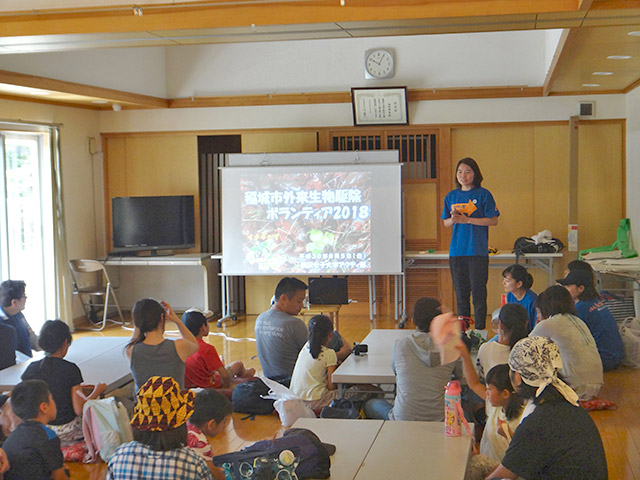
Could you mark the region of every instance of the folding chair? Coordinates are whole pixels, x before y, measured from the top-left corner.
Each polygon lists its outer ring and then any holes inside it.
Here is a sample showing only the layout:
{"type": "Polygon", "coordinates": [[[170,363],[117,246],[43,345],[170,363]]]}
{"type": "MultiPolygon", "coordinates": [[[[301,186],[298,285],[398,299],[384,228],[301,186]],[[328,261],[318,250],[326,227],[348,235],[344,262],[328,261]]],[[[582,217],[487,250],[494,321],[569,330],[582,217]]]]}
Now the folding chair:
{"type": "Polygon", "coordinates": [[[100,327],[91,330],[102,331],[108,322],[118,323],[107,318],[109,306],[115,306],[120,317],[123,326],[125,321],[120,308],[118,300],[104,265],[100,262],[95,260],[81,259],[68,260],[73,280],[73,294],[78,296],[80,300],[87,319],[91,322],[92,318],[96,318],[95,307],[102,307],[103,311],[103,319],[100,327]],[[109,303],[111,298],[113,298],[113,304],[109,303]],[[88,281],[92,282],[87,285],[88,281]],[[103,301],[99,301],[102,297],[103,301]]]}

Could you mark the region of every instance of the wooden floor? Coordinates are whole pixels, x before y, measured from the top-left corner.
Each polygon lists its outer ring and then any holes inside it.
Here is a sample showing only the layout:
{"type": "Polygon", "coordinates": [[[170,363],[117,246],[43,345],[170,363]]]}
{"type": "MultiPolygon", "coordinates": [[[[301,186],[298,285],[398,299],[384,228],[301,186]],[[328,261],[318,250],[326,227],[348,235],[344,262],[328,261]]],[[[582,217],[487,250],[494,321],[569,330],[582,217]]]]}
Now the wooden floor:
{"type": "MultiPolygon", "coordinates": [[[[591,414],[601,434],[605,449],[609,470],[609,478],[613,480],[640,480],[640,381],[640,370],[622,368],[613,372],[605,373],[605,386],[598,397],[616,402],[618,409],[614,411],[599,411],[591,414]]],[[[240,319],[237,324],[216,328],[215,323],[210,323],[211,331],[209,342],[214,345],[226,361],[242,360],[246,365],[261,370],[257,356],[254,338],[254,330],[255,316],[240,319]]],[[[233,414],[233,420],[222,434],[211,440],[216,455],[238,450],[257,441],[274,437],[282,430],[277,416],[260,416],[253,420],[242,420],[243,414],[233,414]]],[[[349,341],[360,341],[367,335],[371,328],[395,328],[396,324],[391,317],[378,318],[374,323],[370,322],[367,315],[340,315],[340,333],[349,341]]],[[[68,463],[72,479],[103,480],[106,475],[106,465],[102,463],[85,465],[68,463]]],[[[87,332],[76,332],[74,338],[85,336],[128,336],[132,333],[119,327],[107,328],[103,333],[87,332]]]]}

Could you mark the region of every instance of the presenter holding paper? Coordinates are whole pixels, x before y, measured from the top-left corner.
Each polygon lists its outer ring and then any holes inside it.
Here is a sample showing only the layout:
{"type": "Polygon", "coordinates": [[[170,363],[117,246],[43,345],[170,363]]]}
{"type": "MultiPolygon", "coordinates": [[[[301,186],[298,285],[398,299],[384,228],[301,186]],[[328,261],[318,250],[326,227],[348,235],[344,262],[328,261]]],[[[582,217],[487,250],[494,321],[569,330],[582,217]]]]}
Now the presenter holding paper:
{"type": "Polygon", "coordinates": [[[457,188],[446,195],[442,217],[445,227],[453,227],[449,253],[449,264],[456,297],[458,315],[471,317],[470,294],[473,298],[474,314],[476,329],[484,329],[487,309],[486,300],[487,294],[486,285],[488,278],[488,227],[498,224],[499,211],[492,195],[487,189],[481,187],[483,177],[475,160],[468,157],[459,161],[456,170],[456,180],[457,188]]]}

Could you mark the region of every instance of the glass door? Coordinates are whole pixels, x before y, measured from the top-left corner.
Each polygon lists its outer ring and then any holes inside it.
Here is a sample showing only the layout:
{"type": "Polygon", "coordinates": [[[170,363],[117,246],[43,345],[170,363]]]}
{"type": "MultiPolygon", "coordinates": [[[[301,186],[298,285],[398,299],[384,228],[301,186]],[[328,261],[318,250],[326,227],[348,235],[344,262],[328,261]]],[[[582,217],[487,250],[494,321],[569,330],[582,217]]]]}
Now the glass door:
{"type": "Polygon", "coordinates": [[[2,147],[0,147],[3,178],[0,195],[0,232],[2,237],[0,241],[0,255],[2,279],[22,280],[26,282],[28,299],[24,313],[34,331],[38,332],[41,326],[55,311],[55,289],[51,176],[48,133],[1,132],[2,147]]]}

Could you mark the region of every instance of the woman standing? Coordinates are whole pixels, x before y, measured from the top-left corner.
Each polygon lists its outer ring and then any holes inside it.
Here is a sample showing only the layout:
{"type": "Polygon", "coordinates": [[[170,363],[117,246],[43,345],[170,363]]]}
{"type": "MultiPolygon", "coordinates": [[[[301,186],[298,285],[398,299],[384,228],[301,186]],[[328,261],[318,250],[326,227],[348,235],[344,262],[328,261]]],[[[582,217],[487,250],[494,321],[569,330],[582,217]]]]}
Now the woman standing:
{"type": "Polygon", "coordinates": [[[453,227],[449,256],[449,262],[457,303],[457,315],[471,317],[470,294],[473,295],[474,313],[476,329],[484,329],[487,309],[486,302],[487,293],[486,288],[488,277],[488,227],[498,224],[498,217],[500,213],[490,192],[481,186],[483,177],[475,160],[468,157],[460,160],[456,168],[456,189],[449,192],[445,198],[442,217],[445,227],[453,227]]]}

